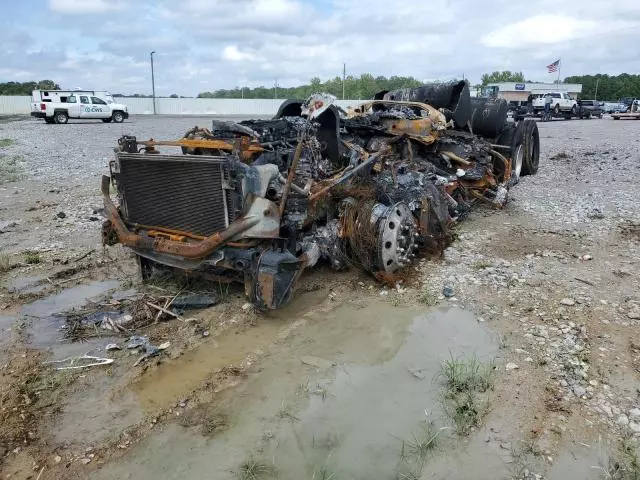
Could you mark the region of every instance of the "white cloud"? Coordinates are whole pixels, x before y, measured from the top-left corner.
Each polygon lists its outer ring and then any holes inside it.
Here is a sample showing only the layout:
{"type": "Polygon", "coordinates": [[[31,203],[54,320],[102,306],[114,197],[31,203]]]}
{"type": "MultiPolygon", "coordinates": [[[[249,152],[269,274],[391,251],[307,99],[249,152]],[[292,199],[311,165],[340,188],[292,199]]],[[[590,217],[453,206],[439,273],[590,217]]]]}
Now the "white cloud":
{"type": "Polygon", "coordinates": [[[582,19],[565,15],[551,15],[547,14],[534,16],[526,19],[497,29],[482,37],[481,42],[486,46],[490,47],[511,49],[526,46],[533,46],[566,42],[591,35],[600,36],[605,33],[611,33],[636,26],[632,22],[618,21],[610,21],[602,23],[596,20],[582,19]]]}
{"type": "Polygon", "coordinates": [[[225,60],[236,61],[243,61],[250,60],[254,59],[254,55],[250,53],[246,52],[241,52],[236,45],[228,45],[224,47],[222,54],[222,58],[225,60]]]}
{"type": "Polygon", "coordinates": [[[78,14],[103,13],[108,11],[121,10],[125,8],[125,4],[120,0],[49,0],[49,7],[52,11],[65,14],[78,14]]]}

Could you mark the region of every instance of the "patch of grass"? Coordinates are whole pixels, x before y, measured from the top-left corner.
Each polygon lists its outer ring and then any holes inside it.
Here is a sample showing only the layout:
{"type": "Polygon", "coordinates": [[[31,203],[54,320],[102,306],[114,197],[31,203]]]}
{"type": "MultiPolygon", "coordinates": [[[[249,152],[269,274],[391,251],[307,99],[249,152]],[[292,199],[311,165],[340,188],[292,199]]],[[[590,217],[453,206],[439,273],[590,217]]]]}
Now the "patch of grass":
{"type": "Polygon", "coordinates": [[[428,306],[434,306],[437,302],[437,296],[433,294],[427,286],[425,285],[421,290],[419,298],[420,302],[428,306]]]}
{"type": "Polygon", "coordinates": [[[428,457],[431,453],[438,445],[438,438],[442,430],[435,427],[434,422],[426,422],[417,433],[414,433],[412,439],[408,440],[403,440],[400,455],[400,459],[403,464],[415,467],[415,471],[421,471],[428,457]]]}
{"type": "Polygon", "coordinates": [[[476,270],[482,270],[487,268],[492,267],[492,263],[487,260],[478,260],[473,264],[473,268],[476,270]]]}
{"type": "Polygon", "coordinates": [[[621,439],[617,450],[610,456],[607,467],[603,469],[603,478],[607,480],[640,480],[640,460],[637,453],[638,449],[638,443],[629,434],[621,439]]]}
{"type": "Polygon", "coordinates": [[[4,138],[0,139],[0,147],[7,147],[12,145],[16,142],[12,139],[8,138],[4,138]]]}
{"type": "Polygon", "coordinates": [[[39,252],[33,251],[26,251],[23,253],[24,257],[25,263],[30,265],[34,264],[38,264],[42,262],[39,252]]]}
{"type": "Polygon", "coordinates": [[[416,473],[410,470],[406,470],[408,471],[398,471],[397,473],[396,480],[420,480],[421,478],[421,473],[416,473]]]}
{"type": "Polygon", "coordinates": [[[494,379],[495,365],[493,361],[486,363],[480,362],[475,356],[468,360],[453,358],[442,362],[440,376],[444,381],[443,403],[444,411],[451,419],[458,435],[467,435],[475,428],[479,426],[489,410],[489,403],[486,392],[492,388],[494,379]]]}
{"type": "Polygon", "coordinates": [[[19,162],[21,162],[23,158],[18,155],[9,156],[5,155],[0,155],[0,185],[21,180],[24,176],[24,172],[22,167],[19,162]]]}
{"type": "Polygon", "coordinates": [[[274,466],[250,456],[240,466],[236,476],[239,480],[259,480],[269,478],[277,478],[277,472],[274,466]]]}
{"type": "Polygon", "coordinates": [[[323,465],[313,472],[312,476],[312,480],[336,480],[336,474],[330,469],[326,466],[323,465]]]}
{"type": "Polygon", "coordinates": [[[281,407],[278,413],[278,416],[283,419],[287,419],[295,421],[300,421],[297,417],[293,415],[291,407],[283,401],[281,405],[281,407]]]}
{"type": "Polygon", "coordinates": [[[299,384],[297,391],[297,393],[307,396],[314,395],[319,395],[324,401],[328,394],[328,387],[317,382],[314,387],[310,385],[308,379],[307,382],[299,384]]]}
{"type": "Polygon", "coordinates": [[[452,394],[473,391],[484,392],[491,388],[493,384],[495,369],[495,364],[493,360],[487,363],[480,362],[475,356],[467,360],[451,357],[451,359],[442,362],[441,367],[440,376],[444,379],[446,390],[452,394]]]}
{"type": "Polygon", "coordinates": [[[11,255],[5,252],[0,252],[0,273],[6,272],[12,269],[14,265],[11,255]]]}
{"type": "Polygon", "coordinates": [[[401,305],[401,297],[399,294],[395,294],[391,296],[391,302],[392,306],[397,307],[401,305]]]}
{"type": "Polygon", "coordinates": [[[466,436],[479,426],[489,410],[489,401],[474,391],[469,391],[446,398],[444,402],[444,409],[446,414],[450,417],[454,424],[457,433],[462,436],[466,436]]]}

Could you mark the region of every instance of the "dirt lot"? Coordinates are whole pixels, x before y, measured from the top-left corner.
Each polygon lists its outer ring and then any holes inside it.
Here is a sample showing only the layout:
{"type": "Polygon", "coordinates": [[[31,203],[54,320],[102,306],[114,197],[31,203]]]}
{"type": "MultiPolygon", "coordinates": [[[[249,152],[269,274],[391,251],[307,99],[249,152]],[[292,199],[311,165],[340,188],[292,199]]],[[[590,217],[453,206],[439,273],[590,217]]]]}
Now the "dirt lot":
{"type": "Polygon", "coordinates": [[[421,259],[404,284],[389,288],[358,271],[337,274],[321,267],[307,274],[293,303],[267,316],[252,312],[239,287],[166,281],[141,286],[132,256],[121,248],[100,246],[99,181],[119,135],[172,139],[206,118],[136,118],[123,124],[79,123],[57,126],[29,120],[0,122],[0,427],[0,469],[3,478],[62,479],[278,478],[283,479],[626,479],[640,476],[635,443],[640,435],[640,292],[640,213],[637,180],[640,170],[640,122],[615,122],[610,119],[542,123],[540,172],[524,179],[510,193],[510,201],[504,210],[477,209],[460,227],[457,241],[439,258],[421,259]],[[216,306],[157,317],[155,306],[191,291],[217,298],[216,306]],[[115,360],[107,365],[59,371],[49,362],[85,354],[115,360]],[[124,347],[130,334],[147,335],[153,345],[167,348],[135,365],[143,352],[124,347]],[[117,334],[101,326],[122,320],[130,312],[134,322],[117,334]],[[113,342],[123,349],[104,351],[113,342]]]}

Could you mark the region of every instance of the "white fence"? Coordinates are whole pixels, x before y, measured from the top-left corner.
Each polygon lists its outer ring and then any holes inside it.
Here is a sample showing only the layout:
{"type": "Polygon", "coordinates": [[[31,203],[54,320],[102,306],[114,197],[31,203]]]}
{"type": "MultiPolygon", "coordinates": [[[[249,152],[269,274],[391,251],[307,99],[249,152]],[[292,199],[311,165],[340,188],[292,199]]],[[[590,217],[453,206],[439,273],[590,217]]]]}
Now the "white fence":
{"type": "MultiPolygon", "coordinates": [[[[157,114],[183,115],[274,115],[285,99],[212,99],[190,98],[156,98],[156,110],[157,114]]],[[[31,110],[31,96],[0,96],[0,114],[29,114],[31,110]]],[[[130,114],[153,114],[153,100],[149,98],[116,98],[116,102],[126,104],[130,114]]],[[[359,100],[340,100],[335,103],[344,108],[361,103],[359,100]]]]}

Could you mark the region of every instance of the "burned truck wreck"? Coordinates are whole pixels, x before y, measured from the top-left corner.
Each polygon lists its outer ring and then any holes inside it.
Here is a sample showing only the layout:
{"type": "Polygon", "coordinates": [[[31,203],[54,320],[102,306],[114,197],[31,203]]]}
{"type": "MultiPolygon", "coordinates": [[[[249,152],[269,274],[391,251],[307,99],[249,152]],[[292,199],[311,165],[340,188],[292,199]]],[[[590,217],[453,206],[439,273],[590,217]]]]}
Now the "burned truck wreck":
{"type": "Polygon", "coordinates": [[[258,309],[275,309],[290,301],[302,271],[324,261],[337,270],[355,266],[366,270],[382,280],[391,280],[420,256],[443,248],[452,241],[454,225],[478,202],[501,208],[507,200],[509,190],[522,176],[535,174],[538,168],[539,138],[536,122],[525,120],[517,124],[507,121],[507,104],[501,99],[471,99],[466,83],[458,82],[380,93],[372,100],[345,111],[333,105],[334,97],[319,93],[304,101],[285,101],[273,119],[232,122],[213,121],[212,129],[195,127],[180,139],[165,141],[120,137],[109,175],[101,179],[107,219],[103,226],[103,243],[110,245],[121,243],[137,253],[144,279],[157,265],[217,281],[244,283],[246,294],[258,309]],[[112,185],[117,193],[118,207],[110,195],[112,185]]]}

